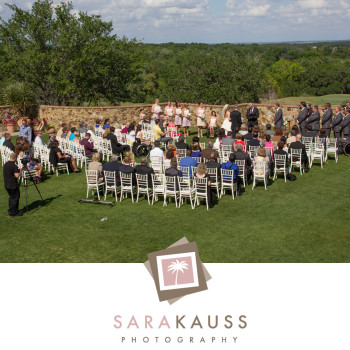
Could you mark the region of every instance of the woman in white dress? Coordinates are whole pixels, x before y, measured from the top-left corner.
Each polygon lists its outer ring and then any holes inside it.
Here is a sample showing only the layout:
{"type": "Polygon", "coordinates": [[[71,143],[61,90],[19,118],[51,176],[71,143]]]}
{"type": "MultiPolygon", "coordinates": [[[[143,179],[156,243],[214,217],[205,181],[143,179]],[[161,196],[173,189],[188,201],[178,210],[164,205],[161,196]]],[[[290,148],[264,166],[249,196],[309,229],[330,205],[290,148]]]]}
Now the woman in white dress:
{"type": "Polygon", "coordinates": [[[164,110],[165,114],[165,116],[169,118],[173,116],[174,108],[171,104],[170,100],[169,102],[168,100],[167,105],[164,110]]]}
{"type": "Polygon", "coordinates": [[[209,122],[210,134],[210,138],[214,138],[215,136],[215,127],[217,127],[217,116],[215,111],[212,111],[211,114],[209,122]]]}
{"type": "Polygon", "coordinates": [[[228,109],[229,105],[227,104],[226,104],[223,109],[222,114],[225,118],[223,123],[221,127],[221,128],[225,129],[225,134],[227,135],[228,132],[231,131],[231,126],[232,124],[230,118],[230,113],[228,109]]]}
{"type": "Polygon", "coordinates": [[[198,137],[203,137],[203,129],[206,124],[205,119],[205,110],[202,103],[200,101],[199,106],[196,110],[197,123],[198,131],[198,137]]]}
{"type": "Polygon", "coordinates": [[[145,116],[146,116],[144,112],[144,108],[143,110],[142,108],[139,114],[139,120],[138,124],[142,125],[143,121],[145,120],[145,116]]]}
{"type": "Polygon", "coordinates": [[[174,122],[177,129],[177,132],[180,132],[180,128],[182,124],[182,118],[181,116],[182,112],[180,104],[178,101],[176,101],[174,109],[175,118],[174,122]]]}
{"type": "Polygon", "coordinates": [[[184,128],[184,136],[187,137],[189,136],[189,128],[191,125],[191,116],[190,112],[188,108],[188,106],[185,106],[182,111],[182,115],[183,119],[182,120],[182,124],[184,128]]]}
{"type": "Polygon", "coordinates": [[[152,113],[153,113],[152,117],[153,121],[155,119],[159,119],[159,113],[161,112],[161,108],[159,104],[159,99],[157,99],[159,98],[155,99],[155,103],[152,106],[152,113]]]}

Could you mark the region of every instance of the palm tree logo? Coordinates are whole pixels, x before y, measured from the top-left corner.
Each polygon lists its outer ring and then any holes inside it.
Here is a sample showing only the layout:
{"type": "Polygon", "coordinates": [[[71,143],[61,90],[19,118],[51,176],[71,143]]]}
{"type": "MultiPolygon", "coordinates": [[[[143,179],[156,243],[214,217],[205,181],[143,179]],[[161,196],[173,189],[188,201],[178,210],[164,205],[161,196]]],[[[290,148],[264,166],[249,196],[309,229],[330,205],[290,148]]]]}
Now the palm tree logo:
{"type": "Polygon", "coordinates": [[[172,263],[168,266],[168,272],[171,271],[173,275],[176,271],[175,285],[177,285],[178,275],[178,274],[180,270],[183,274],[185,269],[186,271],[188,268],[188,264],[184,261],[175,260],[177,261],[172,263]]]}

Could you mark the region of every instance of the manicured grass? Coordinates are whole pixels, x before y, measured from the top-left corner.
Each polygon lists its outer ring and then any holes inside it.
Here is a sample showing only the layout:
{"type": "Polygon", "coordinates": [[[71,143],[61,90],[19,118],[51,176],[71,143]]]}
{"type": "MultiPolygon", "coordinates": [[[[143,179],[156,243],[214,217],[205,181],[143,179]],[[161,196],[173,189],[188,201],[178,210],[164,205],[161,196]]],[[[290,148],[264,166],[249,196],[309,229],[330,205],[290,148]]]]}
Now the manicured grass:
{"type": "Polygon", "coordinates": [[[263,103],[265,103],[272,104],[278,102],[282,105],[299,105],[301,101],[309,102],[314,105],[316,104],[321,105],[323,105],[327,103],[330,103],[335,106],[340,105],[346,102],[350,102],[350,94],[330,94],[332,95],[316,96],[308,96],[290,97],[269,101],[263,101],[263,103]]]}
{"type": "MultiPolygon", "coordinates": [[[[252,191],[250,183],[243,195],[233,200],[229,193],[220,199],[217,205],[208,212],[203,204],[193,211],[188,203],[176,210],[174,202],[165,207],[161,201],[152,207],[142,198],[138,204],[132,204],[129,198],[112,207],[92,204],[79,204],[78,200],[86,196],[85,173],[73,174],[47,175],[45,180],[38,186],[48,205],[41,207],[38,194],[32,185],[29,190],[29,215],[17,218],[7,216],[7,194],[4,189],[2,175],[0,179],[0,262],[142,262],[147,260],[147,253],[165,248],[184,236],[198,244],[200,255],[204,262],[350,262],[350,235],[348,214],[350,157],[340,156],[337,165],[333,159],[329,160],[323,169],[316,163],[308,173],[301,176],[296,173],[298,181],[285,183],[282,178],[271,184],[266,192],[261,184],[252,191]],[[108,221],[99,221],[106,216],[108,221]]],[[[22,187],[20,208],[24,210],[24,191],[22,187]]]]}

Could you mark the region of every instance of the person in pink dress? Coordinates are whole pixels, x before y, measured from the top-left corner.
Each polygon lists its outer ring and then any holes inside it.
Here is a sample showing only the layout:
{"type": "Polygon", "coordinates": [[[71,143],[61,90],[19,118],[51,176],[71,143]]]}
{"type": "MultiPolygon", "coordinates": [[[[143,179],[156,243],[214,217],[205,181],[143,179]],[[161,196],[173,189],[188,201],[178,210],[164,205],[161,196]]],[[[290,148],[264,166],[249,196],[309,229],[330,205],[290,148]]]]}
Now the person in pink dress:
{"type": "Polygon", "coordinates": [[[175,126],[177,127],[177,131],[180,132],[180,130],[182,123],[182,111],[180,103],[177,101],[176,101],[174,109],[175,121],[175,126]]]}
{"type": "Polygon", "coordinates": [[[187,137],[189,136],[189,128],[191,125],[191,116],[190,112],[188,108],[188,106],[184,106],[184,107],[182,110],[182,124],[184,128],[184,136],[187,137]]]}

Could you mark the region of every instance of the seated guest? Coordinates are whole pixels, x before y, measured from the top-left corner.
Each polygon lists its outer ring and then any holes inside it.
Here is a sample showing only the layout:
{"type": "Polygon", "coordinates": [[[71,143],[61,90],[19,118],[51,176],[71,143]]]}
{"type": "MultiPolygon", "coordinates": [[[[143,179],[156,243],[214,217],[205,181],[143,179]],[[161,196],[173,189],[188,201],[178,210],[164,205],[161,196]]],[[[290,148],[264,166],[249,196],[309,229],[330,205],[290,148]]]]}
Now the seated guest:
{"type": "MultiPolygon", "coordinates": [[[[233,182],[236,183],[237,183],[237,194],[240,196],[242,194],[241,189],[242,180],[240,176],[238,176],[239,172],[239,168],[238,168],[237,164],[235,164],[236,157],[234,153],[231,153],[229,157],[229,161],[225,163],[221,164],[221,169],[228,170],[233,170],[233,182]]],[[[225,179],[225,177],[222,178],[225,179]]]]}
{"type": "Polygon", "coordinates": [[[287,138],[286,136],[282,136],[280,141],[282,141],[284,143],[283,150],[287,152],[288,153],[287,138]]]}
{"type": "Polygon", "coordinates": [[[87,128],[87,132],[85,133],[89,133],[92,139],[94,139],[96,135],[95,134],[93,131],[93,129],[92,125],[88,125],[87,128]]]}
{"type": "Polygon", "coordinates": [[[87,130],[88,132],[87,125],[84,121],[81,121],[79,124],[80,127],[79,128],[77,131],[78,131],[79,135],[82,134],[86,134],[87,130]]]}
{"type": "Polygon", "coordinates": [[[192,168],[190,167],[197,167],[198,165],[197,161],[196,160],[192,158],[192,152],[191,150],[187,150],[186,153],[186,157],[182,158],[180,161],[180,166],[187,167],[189,167],[189,175],[191,179],[192,177],[192,168]]]}
{"type": "Polygon", "coordinates": [[[236,140],[237,139],[234,143],[234,151],[236,151],[236,147],[239,143],[240,144],[243,146],[243,151],[245,151],[245,143],[242,139],[242,136],[239,132],[236,136],[236,140]]]}
{"type": "Polygon", "coordinates": [[[175,142],[171,142],[168,147],[168,150],[171,150],[173,153],[175,157],[176,154],[176,149],[175,142]]]}
{"type": "Polygon", "coordinates": [[[239,133],[239,129],[240,129],[237,125],[232,132],[232,130],[231,129],[232,134],[232,138],[235,139],[236,138],[236,134],[239,133]]]}
{"type": "Polygon", "coordinates": [[[16,147],[12,144],[11,139],[11,134],[9,133],[5,133],[5,140],[3,144],[3,146],[7,147],[8,148],[13,152],[14,152],[15,148],[16,147]]]}
{"type": "Polygon", "coordinates": [[[168,176],[178,176],[182,177],[183,175],[181,170],[177,169],[177,162],[175,158],[171,160],[170,164],[170,168],[169,168],[165,170],[165,175],[168,176]]]}
{"type": "Polygon", "coordinates": [[[260,146],[260,140],[258,139],[259,135],[257,132],[253,132],[253,139],[249,141],[249,147],[252,146],[260,146]]]}
{"type": "Polygon", "coordinates": [[[317,138],[323,145],[324,147],[324,149],[326,149],[327,141],[327,133],[325,128],[321,128],[319,132],[319,134],[317,138]]]}
{"type": "Polygon", "coordinates": [[[110,127],[108,127],[104,129],[104,132],[102,136],[103,138],[107,138],[107,137],[111,132],[110,127]]]}
{"type": "Polygon", "coordinates": [[[133,185],[136,185],[136,181],[135,170],[132,166],[131,158],[127,156],[125,156],[123,160],[123,164],[121,164],[120,168],[120,172],[123,173],[129,173],[133,174],[132,177],[132,181],[133,185]]]}
{"type": "MultiPolygon", "coordinates": [[[[26,167],[29,170],[36,170],[34,181],[38,183],[41,179],[42,170],[43,170],[42,166],[38,161],[33,159],[33,155],[34,151],[29,141],[26,140],[23,145],[16,145],[15,149],[15,153],[22,159],[20,160],[27,160],[26,167]],[[20,150],[18,149],[20,146],[20,150]]],[[[25,164],[24,162],[21,163],[25,164]]]]}
{"type": "MultiPolygon", "coordinates": [[[[115,173],[116,185],[119,186],[120,186],[120,174],[119,174],[122,164],[118,162],[118,158],[116,155],[112,155],[110,159],[111,159],[110,162],[106,162],[102,167],[102,173],[106,172],[106,171],[115,173]]],[[[111,185],[113,184],[108,184],[111,185]]]]}
{"type": "Polygon", "coordinates": [[[271,130],[271,124],[266,124],[266,134],[270,135],[271,139],[275,134],[276,133],[271,130]]]}
{"type": "Polygon", "coordinates": [[[71,133],[70,134],[68,139],[69,141],[73,141],[76,136],[75,137],[76,128],[74,127],[73,126],[70,130],[71,133]]]}
{"type": "Polygon", "coordinates": [[[67,139],[69,129],[67,128],[69,127],[64,127],[62,131],[62,133],[60,137],[64,139],[67,139]]]}
{"type": "Polygon", "coordinates": [[[196,178],[202,179],[206,178],[207,180],[207,197],[208,205],[211,209],[212,208],[216,199],[216,196],[215,189],[211,187],[211,180],[210,175],[207,174],[207,165],[204,163],[200,163],[197,168],[197,171],[195,175],[196,178]]]}
{"type": "Polygon", "coordinates": [[[129,157],[130,161],[130,165],[134,167],[134,166],[136,163],[134,153],[131,151],[129,151],[125,153],[125,157],[129,157]]]}
{"type": "Polygon", "coordinates": [[[260,147],[258,150],[257,154],[254,158],[255,166],[254,168],[254,172],[258,174],[259,176],[263,176],[265,171],[265,176],[268,176],[269,172],[269,166],[270,162],[269,158],[266,154],[266,151],[264,147],[260,147]]]}
{"type": "Polygon", "coordinates": [[[280,141],[281,136],[283,136],[283,130],[281,128],[277,128],[279,129],[276,129],[275,134],[272,138],[272,140],[271,138],[272,142],[276,142],[276,143],[280,141]]]}
{"type": "Polygon", "coordinates": [[[97,170],[98,174],[98,176],[99,182],[103,182],[102,165],[102,164],[99,160],[99,155],[98,153],[94,153],[92,156],[92,163],[91,161],[88,165],[88,170],[97,170]]]}
{"type": "Polygon", "coordinates": [[[126,152],[130,151],[130,146],[128,145],[123,145],[118,142],[117,139],[116,135],[114,134],[115,130],[115,129],[113,126],[109,128],[110,132],[106,137],[106,139],[111,141],[112,151],[113,154],[119,155],[119,154],[123,155],[124,152],[126,152]]]}
{"type": "Polygon", "coordinates": [[[122,128],[121,133],[126,134],[127,134],[130,124],[131,123],[125,123],[127,124],[123,127],[125,128],[122,128]]]}
{"type": "Polygon", "coordinates": [[[155,125],[154,125],[152,130],[153,130],[154,139],[158,141],[167,143],[173,141],[173,138],[165,136],[170,132],[168,130],[164,132],[161,129],[159,125],[160,120],[155,120],[155,125]]]}
{"type": "Polygon", "coordinates": [[[86,134],[82,140],[81,140],[80,144],[84,146],[85,152],[86,157],[90,159],[91,159],[94,153],[96,153],[95,149],[94,151],[94,146],[93,142],[90,142],[90,134],[86,134]]]}
{"type": "MultiPolygon", "coordinates": [[[[75,134],[75,138],[73,139],[73,143],[78,143],[79,145],[80,141],[80,135],[78,131],[75,131],[74,136],[75,134]]],[[[90,136],[89,134],[89,138],[90,140],[90,136]]]]}
{"type": "Polygon", "coordinates": [[[296,137],[296,141],[291,143],[289,149],[302,149],[302,155],[301,160],[304,167],[304,171],[307,173],[309,171],[308,166],[308,159],[306,151],[305,146],[301,141],[301,134],[298,134],[296,137]]]}
{"type": "Polygon", "coordinates": [[[136,130],[135,144],[141,144],[145,145],[150,146],[152,142],[150,139],[145,139],[143,138],[142,129],[142,125],[138,124],[140,125],[137,125],[136,130]]]}
{"type": "Polygon", "coordinates": [[[292,128],[292,130],[295,130],[296,134],[296,136],[299,132],[299,126],[297,125],[293,125],[292,128]]]}
{"type": "Polygon", "coordinates": [[[0,145],[4,145],[2,144],[4,143],[6,139],[5,138],[5,133],[6,135],[5,131],[2,135],[2,136],[0,140],[0,145]]]}
{"type": "Polygon", "coordinates": [[[111,120],[107,118],[106,120],[105,118],[104,124],[102,128],[103,128],[104,131],[105,129],[110,127],[109,123],[110,121],[111,120]]]}
{"type": "Polygon", "coordinates": [[[163,157],[163,151],[160,147],[160,143],[159,141],[155,141],[154,143],[154,147],[150,152],[150,157],[154,157],[155,156],[164,158],[163,157]]]}
{"type": "Polygon", "coordinates": [[[165,157],[163,161],[163,166],[168,168],[169,167],[170,167],[171,160],[174,159],[175,156],[172,150],[170,149],[168,149],[165,154],[165,157]]]}
{"type": "Polygon", "coordinates": [[[213,141],[209,141],[207,145],[207,148],[201,151],[201,157],[205,159],[210,159],[210,155],[213,153],[214,153],[216,161],[219,156],[219,152],[213,149],[214,144],[213,141]]]}
{"type": "Polygon", "coordinates": [[[245,162],[245,166],[248,179],[248,181],[250,180],[252,173],[252,162],[250,157],[248,153],[243,152],[243,147],[241,144],[237,144],[236,146],[236,150],[234,153],[235,157],[236,155],[236,160],[244,160],[245,162]]]}
{"type": "Polygon", "coordinates": [[[239,133],[242,137],[245,136],[248,132],[248,128],[246,124],[242,124],[240,130],[239,129],[239,133]]]}
{"type": "Polygon", "coordinates": [[[178,140],[179,141],[175,143],[176,148],[179,149],[183,149],[188,150],[189,148],[189,146],[186,142],[185,144],[185,139],[184,135],[180,135],[178,140]]]}
{"type": "Polygon", "coordinates": [[[148,187],[151,188],[152,186],[152,174],[154,174],[154,172],[153,168],[148,166],[148,160],[146,157],[142,157],[144,158],[141,158],[141,165],[137,165],[135,168],[136,173],[142,175],[147,175],[148,177],[148,187]]]}
{"type": "Polygon", "coordinates": [[[247,134],[243,136],[243,140],[251,140],[253,137],[252,133],[253,131],[253,127],[251,126],[248,127],[248,132],[247,134]]]}
{"type": "Polygon", "coordinates": [[[273,142],[271,142],[271,135],[267,134],[266,133],[265,139],[265,143],[264,147],[271,150],[271,156],[273,155],[273,151],[274,147],[273,142]]]}
{"type": "Polygon", "coordinates": [[[286,142],[288,147],[289,147],[291,143],[296,141],[296,137],[297,133],[295,129],[294,131],[292,128],[290,135],[287,139],[286,142]]]}
{"type": "Polygon", "coordinates": [[[198,145],[199,143],[199,147],[200,151],[203,151],[202,147],[200,145],[200,141],[199,137],[195,136],[192,138],[192,144],[190,145],[190,149],[192,149],[192,146],[197,143],[198,145]]]}
{"type": "Polygon", "coordinates": [[[284,149],[284,143],[283,141],[279,141],[277,145],[278,147],[277,151],[276,149],[273,155],[273,159],[275,159],[275,155],[285,155],[286,157],[285,165],[287,170],[288,170],[288,154],[284,149]]]}
{"type": "Polygon", "coordinates": [[[44,146],[45,144],[42,139],[42,131],[40,130],[38,130],[36,134],[36,136],[34,142],[36,144],[44,146]]]}
{"type": "Polygon", "coordinates": [[[63,153],[59,147],[59,142],[55,139],[53,139],[50,143],[48,147],[50,148],[50,152],[49,159],[50,163],[56,168],[58,163],[68,163],[70,166],[71,171],[76,172],[80,172],[80,169],[77,168],[74,158],[69,155],[63,153]]]}
{"type": "Polygon", "coordinates": [[[227,137],[222,140],[222,145],[231,146],[231,151],[233,151],[233,146],[235,141],[232,137],[232,131],[228,131],[227,136],[227,137]]]}
{"type": "Polygon", "coordinates": [[[130,123],[127,131],[127,136],[126,136],[128,141],[133,142],[135,142],[136,134],[135,129],[135,125],[132,123],[130,123]]]}
{"type": "Polygon", "coordinates": [[[314,131],[312,130],[312,126],[310,125],[306,125],[305,130],[303,130],[302,135],[304,137],[309,137],[313,138],[315,135],[314,131]]]}
{"type": "Polygon", "coordinates": [[[192,157],[201,157],[201,152],[199,146],[199,145],[200,144],[196,143],[192,145],[192,157]]]}
{"type": "Polygon", "coordinates": [[[221,128],[220,127],[218,134],[218,136],[214,145],[215,148],[217,149],[221,149],[223,139],[226,137],[226,133],[225,129],[221,128]]]}
{"type": "Polygon", "coordinates": [[[258,140],[259,139],[261,142],[263,140],[265,143],[266,133],[266,132],[262,130],[262,131],[259,132],[258,140]]]}
{"type": "Polygon", "coordinates": [[[56,134],[56,137],[62,137],[64,127],[65,128],[67,128],[68,130],[67,125],[66,123],[62,123],[60,128],[58,130],[56,134]]]}
{"type": "Polygon", "coordinates": [[[221,178],[221,173],[220,168],[221,170],[221,164],[216,161],[217,160],[216,156],[214,152],[212,152],[209,157],[209,161],[206,162],[207,169],[212,168],[217,169],[218,180],[222,179],[221,178]]]}

